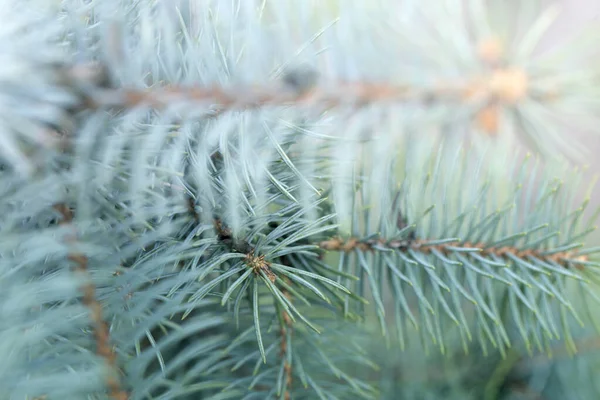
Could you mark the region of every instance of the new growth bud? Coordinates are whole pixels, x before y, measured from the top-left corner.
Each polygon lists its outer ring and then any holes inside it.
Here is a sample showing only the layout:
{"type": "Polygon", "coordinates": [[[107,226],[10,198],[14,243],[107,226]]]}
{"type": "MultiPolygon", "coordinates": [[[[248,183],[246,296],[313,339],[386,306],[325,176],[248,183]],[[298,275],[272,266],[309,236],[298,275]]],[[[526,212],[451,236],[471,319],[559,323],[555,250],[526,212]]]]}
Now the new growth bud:
{"type": "Polygon", "coordinates": [[[300,94],[306,93],[314,88],[318,84],[319,74],[315,69],[307,65],[304,64],[290,69],[284,73],[282,80],[286,86],[300,94]]]}

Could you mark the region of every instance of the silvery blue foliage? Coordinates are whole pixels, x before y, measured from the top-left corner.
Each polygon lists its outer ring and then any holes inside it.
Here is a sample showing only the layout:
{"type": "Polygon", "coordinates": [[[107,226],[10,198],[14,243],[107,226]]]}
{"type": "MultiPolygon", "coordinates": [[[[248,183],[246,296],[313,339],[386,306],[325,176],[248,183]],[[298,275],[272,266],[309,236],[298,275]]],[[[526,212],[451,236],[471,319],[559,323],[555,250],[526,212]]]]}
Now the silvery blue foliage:
{"type": "MultiPolygon", "coordinates": [[[[560,340],[573,347],[573,325],[588,319],[596,294],[598,248],[583,246],[595,220],[584,213],[589,200],[580,201],[581,176],[559,163],[525,161],[512,147],[471,135],[472,147],[463,145],[464,134],[479,133],[473,122],[490,103],[501,102],[502,136],[519,130],[533,146],[555,154],[563,133],[545,118],[550,112],[566,116],[580,104],[588,122],[597,119],[593,70],[568,76],[560,63],[529,57],[553,14],[544,12],[503,60],[525,68],[528,90],[513,105],[495,84],[480,97],[469,98],[471,86],[453,86],[474,74],[506,76],[482,61],[476,43],[492,34],[498,22],[481,1],[469,1],[464,16],[457,1],[438,1],[439,8],[420,7],[412,1],[316,4],[295,1],[35,0],[0,3],[0,338],[0,399],[322,399],[393,396],[401,389],[403,398],[471,397],[471,363],[449,375],[444,387],[394,384],[393,365],[379,372],[368,350],[377,334],[407,358],[400,368],[428,371],[429,364],[411,362],[434,348],[460,362],[456,349],[510,356],[512,351],[544,351],[560,340]],[[557,102],[547,102],[546,92],[561,92],[557,102]]],[[[479,371],[488,380],[501,362],[495,359],[479,371]]],[[[563,48],[557,53],[574,60],[580,55],[563,48]]],[[[530,377],[532,387],[540,383],[538,375],[530,377]]]]}

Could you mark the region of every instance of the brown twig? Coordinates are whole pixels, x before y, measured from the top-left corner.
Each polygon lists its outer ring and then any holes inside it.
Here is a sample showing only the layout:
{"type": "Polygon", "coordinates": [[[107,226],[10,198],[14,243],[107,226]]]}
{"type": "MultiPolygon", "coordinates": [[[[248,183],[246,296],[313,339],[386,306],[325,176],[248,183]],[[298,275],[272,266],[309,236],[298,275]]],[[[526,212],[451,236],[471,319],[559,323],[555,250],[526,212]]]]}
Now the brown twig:
{"type": "Polygon", "coordinates": [[[213,224],[219,240],[221,241],[225,241],[232,240],[232,234],[231,230],[227,227],[223,223],[220,218],[217,218],[213,219],[213,224]]]}
{"type": "Polygon", "coordinates": [[[259,87],[198,87],[172,86],[160,87],[143,90],[130,88],[110,89],[101,90],[97,96],[91,100],[94,107],[119,107],[132,108],[143,104],[158,110],[180,101],[204,103],[210,106],[217,106],[212,111],[220,114],[223,110],[259,108],[265,106],[308,105],[312,106],[323,104],[329,107],[344,104],[365,105],[380,102],[425,101],[470,101],[476,99],[494,98],[506,104],[512,104],[528,96],[528,78],[524,71],[512,68],[494,70],[490,74],[451,84],[422,88],[405,85],[392,85],[385,83],[353,82],[337,82],[331,87],[315,87],[310,90],[298,92],[278,85],[259,87]]]}
{"type": "MultiPolygon", "coordinates": [[[[490,133],[497,130],[499,106],[510,106],[528,97],[540,97],[531,87],[531,78],[524,69],[500,63],[504,50],[501,44],[495,38],[480,43],[479,50],[481,62],[489,68],[483,73],[452,82],[420,87],[407,84],[396,84],[369,82],[333,82],[328,86],[318,86],[316,79],[308,79],[308,85],[298,85],[294,76],[288,76],[275,84],[262,86],[206,87],[190,87],[173,85],[152,87],[147,89],[109,87],[102,79],[98,66],[77,65],[66,71],[75,82],[91,82],[98,90],[82,99],[84,108],[116,107],[128,109],[143,105],[156,109],[162,109],[180,101],[207,104],[207,117],[216,117],[226,111],[252,109],[268,106],[307,106],[327,109],[339,105],[364,106],[379,102],[395,103],[408,101],[431,102],[476,103],[484,100],[484,105],[474,112],[475,121],[481,129],[490,133]]],[[[541,99],[552,99],[552,94],[542,94],[541,99]]]]}
{"type": "Polygon", "coordinates": [[[194,200],[190,195],[186,196],[186,204],[188,211],[192,217],[195,223],[198,224],[202,221],[200,221],[200,216],[196,210],[194,200]]]}
{"type": "MultiPolygon", "coordinates": [[[[96,353],[105,360],[111,371],[116,373],[108,377],[106,384],[111,398],[115,400],[127,400],[129,397],[127,392],[122,389],[118,378],[116,360],[116,355],[109,341],[109,332],[108,327],[103,318],[101,305],[96,298],[94,284],[88,283],[82,287],[83,297],[83,303],[90,311],[90,316],[94,326],[94,331],[96,342],[96,353]]],[[[70,253],[67,258],[75,264],[74,270],[78,273],[88,275],[87,265],[89,261],[85,255],[78,253],[70,253]]],[[[66,204],[62,203],[54,205],[54,208],[62,217],[61,225],[72,225],[73,218],[73,214],[70,208],[66,204]]],[[[73,228],[73,233],[67,237],[67,242],[72,243],[76,241],[76,234],[73,228]]]]}
{"type": "MultiPolygon", "coordinates": [[[[262,275],[275,284],[277,278],[276,274],[272,271],[270,262],[266,260],[264,255],[256,255],[254,247],[251,244],[244,241],[240,241],[236,244],[231,231],[219,218],[214,218],[213,223],[219,242],[229,245],[236,251],[240,249],[244,249],[246,254],[244,261],[247,267],[251,269],[256,276],[262,275]]],[[[282,310],[282,318],[283,322],[280,328],[280,356],[284,363],[285,385],[283,396],[284,400],[291,400],[292,374],[292,367],[288,360],[288,350],[287,346],[288,340],[288,335],[291,336],[293,332],[293,322],[287,311],[282,310]]],[[[292,300],[291,294],[285,289],[281,289],[282,294],[290,301],[292,300]]],[[[282,264],[290,265],[285,256],[279,260],[282,264]]],[[[289,285],[290,281],[286,278],[283,278],[289,285]]]]}
{"type": "MultiPolygon", "coordinates": [[[[280,332],[281,339],[280,350],[280,356],[284,363],[285,385],[284,400],[290,400],[291,396],[290,392],[292,385],[292,367],[288,361],[288,354],[287,341],[288,335],[293,335],[293,328],[292,321],[288,313],[283,309],[282,314],[283,324],[281,325],[280,332]]],[[[289,301],[291,297],[288,291],[282,290],[283,293],[289,301]]]]}
{"type": "MultiPolygon", "coordinates": [[[[280,347],[280,356],[284,363],[285,385],[284,399],[289,400],[292,398],[290,392],[292,385],[292,366],[288,361],[288,351],[287,344],[288,334],[291,338],[293,334],[293,322],[288,313],[284,310],[282,310],[282,317],[283,323],[281,324],[280,331],[281,342],[280,347]]],[[[291,303],[292,297],[288,290],[284,289],[281,292],[291,303]]],[[[281,258],[281,264],[289,265],[289,260],[285,256],[281,258]]],[[[291,283],[288,278],[284,278],[287,283],[291,283]]]]}
{"type": "MultiPolygon", "coordinates": [[[[287,342],[288,334],[291,340],[293,333],[293,322],[289,314],[284,310],[282,310],[282,315],[283,323],[280,330],[281,341],[280,356],[284,363],[285,385],[284,400],[291,400],[291,394],[293,371],[292,366],[288,361],[288,353],[287,342]]],[[[291,266],[291,264],[288,257],[282,256],[279,261],[284,265],[291,266]]],[[[283,294],[291,303],[292,297],[288,290],[284,289],[281,290],[283,294]]],[[[288,277],[283,277],[287,284],[292,284],[288,277]]]]}
{"type": "MultiPolygon", "coordinates": [[[[417,250],[424,253],[428,253],[435,249],[444,254],[448,254],[453,247],[473,249],[479,249],[478,254],[485,255],[495,255],[504,259],[509,253],[519,258],[533,257],[554,262],[568,269],[568,263],[586,262],[589,258],[584,255],[579,255],[575,252],[567,251],[559,252],[552,254],[546,254],[542,251],[532,249],[522,250],[510,246],[496,247],[488,247],[483,243],[458,242],[439,244],[430,244],[425,240],[400,240],[386,241],[383,239],[374,239],[365,241],[361,241],[356,238],[351,238],[344,240],[338,237],[323,241],[318,244],[320,248],[327,250],[348,252],[356,250],[365,251],[375,251],[375,246],[393,249],[410,249],[417,250]]],[[[575,264],[576,269],[583,270],[583,266],[579,264],[575,264]]]]}

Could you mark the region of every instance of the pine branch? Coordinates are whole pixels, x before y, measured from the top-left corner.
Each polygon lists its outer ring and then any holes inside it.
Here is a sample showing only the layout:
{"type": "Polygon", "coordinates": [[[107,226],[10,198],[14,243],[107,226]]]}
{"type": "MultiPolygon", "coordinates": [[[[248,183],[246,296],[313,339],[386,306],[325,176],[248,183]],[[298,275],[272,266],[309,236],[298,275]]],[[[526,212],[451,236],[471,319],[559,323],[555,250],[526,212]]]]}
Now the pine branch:
{"type": "Polygon", "coordinates": [[[509,262],[513,260],[508,254],[520,259],[535,258],[547,262],[559,264],[565,268],[573,267],[579,270],[584,270],[584,263],[589,262],[588,254],[579,255],[576,251],[561,251],[551,252],[535,249],[522,249],[511,246],[505,246],[499,247],[489,246],[484,243],[475,243],[456,241],[448,241],[444,243],[437,241],[429,241],[425,239],[413,240],[394,240],[388,241],[382,238],[362,240],[357,238],[350,238],[344,239],[336,237],[319,243],[318,246],[324,250],[350,252],[357,250],[365,252],[398,250],[405,252],[410,249],[426,254],[430,254],[434,251],[447,255],[459,249],[463,249],[467,256],[473,251],[477,254],[484,256],[495,256],[509,262]]]}
{"type": "MultiPolygon", "coordinates": [[[[102,307],[96,298],[95,287],[93,283],[89,282],[83,286],[83,304],[89,308],[90,312],[90,317],[94,326],[94,332],[96,340],[96,353],[105,360],[110,372],[106,382],[110,397],[115,400],[127,400],[129,397],[128,393],[122,389],[119,380],[119,370],[117,364],[116,355],[110,343],[110,338],[108,326],[103,317],[102,307]]],[[[61,225],[71,226],[73,233],[66,238],[67,242],[72,243],[76,241],[76,233],[72,224],[74,216],[68,205],[62,203],[54,205],[54,209],[63,217],[59,223],[61,225]]],[[[87,268],[88,259],[85,255],[78,253],[71,253],[67,258],[75,264],[74,271],[89,278],[87,268]]]]}
{"type": "MultiPolygon", "coordinates": [[[[106,89],[101,86],[82,100],[81,107],[90,109],[107,108],[132,109],[145,106],[160,110],[178,103],[193,104],[205,104],[210,106],[206,111],[204,118],[216,118],[226,111],[259,109],[266,107],[306,107],[325,111],[349,105],[360,108],[375,104],[392,104],[402,102],[416,102],[430,105],[434,103],[461,104],[475,106],[472,115],[476,124],[485,132],[492,134],[498,133],[501,108],[511,106],[528,98],[542,102],[557,100],[557,90],[531,91],[529,87],[531,78],[522,68],[498,65],[501,55],[495,53],[500,51],[496,40],[491,39],[480,44],[481,58],[493,67],[479,76],[468,77],[459,82],[436,85],[432,88],[369,82],[331,82],[329,86],[317,86],[317,72],[311,69],[299,68],[287,72],[281,79],[279,85],[259,87],[188,87],[172,85],[145,89],[121,88],[106,89]]],[[[81,65],[72,68],[73,81],[79,81],[88,76],[89,82],[104,82],[96,65],[89,66],[81,65]]]]}
{"type": "MultiPolygon", "coordinates": [[[[304,80],[290,77],[297,72],[293,71],[282,79],[283,85],[268,87],[190,87],[176,86],[154,87],[143,90],[122,88],[98,91],[95,96],[87,100],[89,108],[115,107],[131,109],[142,105],[160,109],[179,103],[202,103],[217,107],[212,112],[227,110],[252,109],[273,106],[315,106],[324,105],[328,108],[338,107],[347,104],[359,106],[367,106],[374,103],[388,103],[414,101],[430,103],[435,101],[454,103],[458,101],[468,103],[483,99],[511,104],[521,100],[528,96],[528,78],[523,70],[512,68],[494,70],[490,75],[465,79],[465,82],[450,83],[431,88],[421,88],[408,85],[396,86],[388,84],[363,82],[334,82],[328,87],[317,87],[311,82],[304,84],[295,82],[304,80]]],[[[555,92],[535,94],[534,99],[539,100],[555,97],[555,92]]]]}

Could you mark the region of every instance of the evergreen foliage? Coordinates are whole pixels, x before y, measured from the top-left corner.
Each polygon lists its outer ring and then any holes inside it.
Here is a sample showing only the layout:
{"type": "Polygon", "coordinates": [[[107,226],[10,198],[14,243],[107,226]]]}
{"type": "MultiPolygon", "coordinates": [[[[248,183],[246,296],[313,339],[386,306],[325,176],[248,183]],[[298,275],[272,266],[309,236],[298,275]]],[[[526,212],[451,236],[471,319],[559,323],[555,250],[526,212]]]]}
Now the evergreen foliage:
{"type": "Polygon", "coordinates": [[[582,67],[595,48],[593,32],[541,56],[534,51],[556,12],[521,6],[517,23],[509,21],[513,5],[500,2],[438,0],[431,6],[387,1],[314,3],[289,0],[137,0],[3,1],[0,8],[0,211],[0,399],[131,399],[516,399],[536,393],[546,399],[590,399],[600,395],[598,385],[581,382],[597,368],[594,353],[564,361],[561,345],[570,356],[590,344],[581,337],[594,334],[600,247],[586,245],[598,213],[588,213],[591,191],[587,176],[571,165],[584,147],[569,138],[564,123],[576,115],[580,128],[596,127],[600,70],[582,67]],[[535,155],[515,150],[524,142],[535,155]],[[540,357],[558,354],[556,362],[540,357]]]}

